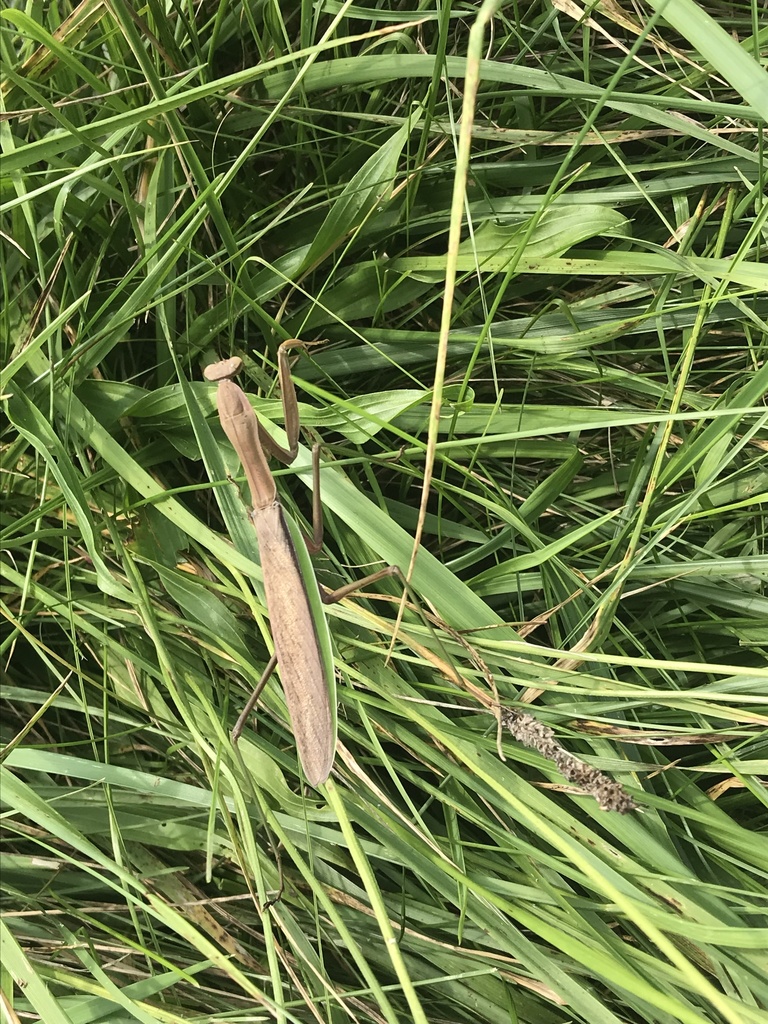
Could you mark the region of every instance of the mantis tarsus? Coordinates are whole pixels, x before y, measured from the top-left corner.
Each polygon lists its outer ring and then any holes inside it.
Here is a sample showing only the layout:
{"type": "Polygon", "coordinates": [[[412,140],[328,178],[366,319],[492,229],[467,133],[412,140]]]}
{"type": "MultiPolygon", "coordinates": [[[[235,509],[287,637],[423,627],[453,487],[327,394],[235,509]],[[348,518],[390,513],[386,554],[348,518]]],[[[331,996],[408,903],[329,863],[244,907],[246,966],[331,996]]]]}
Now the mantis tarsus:
{"type": "Polygon", "coordinates": [[[323,532],[319,485],[319,445],[313,448],[313,537],[305,539],[299,528],[281,506],[265,452],[270,453],[287,465],[296,459],[300,427],[298,405],[289,367],[289,351],[297,347],[306,348],[305,343],[295,339],[283,342],[278,349],[278,369],[288,449],[277,444],[262,427],[244,392],[231,378],[241,371],[242,361],[236,357],[205,367],[205,378],[218,382],[217,401],[220,421],[241,462],[251,494],[253,508],[250,514],[259,544],[266,602],[271,624],[275,650],[231,735],[236,743],[269,677],[278,665],[302,767],[309,785],[318,786],[328,778],[333,764],[336,742],[335,682],[332,644],[323,605],[334,603],[358,589],[387,576],[400,573],[393,565],[330,593],[318,586],[309,555],[321,549],[323,532]]]}

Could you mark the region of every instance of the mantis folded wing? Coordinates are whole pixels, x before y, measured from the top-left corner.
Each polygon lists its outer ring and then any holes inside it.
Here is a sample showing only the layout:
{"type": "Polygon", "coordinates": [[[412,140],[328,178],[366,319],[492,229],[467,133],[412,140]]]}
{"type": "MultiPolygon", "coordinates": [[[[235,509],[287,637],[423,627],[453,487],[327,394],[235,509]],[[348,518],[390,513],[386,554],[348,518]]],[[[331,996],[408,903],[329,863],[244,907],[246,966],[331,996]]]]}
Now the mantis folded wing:
{"type": "Polygon", "coordinates": [[[279,345],[278,366],[288,448],[282,448],[263,430],[244,392],[230,378],[239,372],[243,363],[235,357],[206,367],[205,378],[218,382],[217,403],[221,423],[240,460],[251,492],[253,507],[250,516],[256,530],[260,550],[266,603],[270,618],[275,650],[257,687],[232,732],[233,742],[238,738],[270,674],[278,666],[300,758],[307,781],[315,787],[327,780],[334,760],[337,731],[333,651],[323,604],[338,600],[366,584],[400,571],[391,566],[330,594],[319,589],[309,556],[320,548],[323,539],[319,493],[319,448],[313,448],[313,542],[306,542],[297,524],[283,511],[267,461],[265,449],[288,465],[295,459],[298,449],[299,424],[298,407],[288,362],[290,348],[303,347],[302,341],[290,340],[279,345]]]}

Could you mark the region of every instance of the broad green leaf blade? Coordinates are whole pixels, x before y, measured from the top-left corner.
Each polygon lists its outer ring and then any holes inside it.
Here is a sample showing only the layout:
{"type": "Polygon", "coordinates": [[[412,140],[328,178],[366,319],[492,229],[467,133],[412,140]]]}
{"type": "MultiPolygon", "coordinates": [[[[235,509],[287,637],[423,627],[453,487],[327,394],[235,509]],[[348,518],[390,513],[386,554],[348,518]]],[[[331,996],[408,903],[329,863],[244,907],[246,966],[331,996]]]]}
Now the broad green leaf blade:
{"type": "Polygon", "coordinates": [[[302,269],[310,268],[338,248],[354,231],[360,227],[371,212],[380,204],[385,204],[389,200],[396,177],[400,156],[411,131],[411,121],[407,120],[387,141],[382,144],[346,184],[318,232],[305,256],[302,269]]]}

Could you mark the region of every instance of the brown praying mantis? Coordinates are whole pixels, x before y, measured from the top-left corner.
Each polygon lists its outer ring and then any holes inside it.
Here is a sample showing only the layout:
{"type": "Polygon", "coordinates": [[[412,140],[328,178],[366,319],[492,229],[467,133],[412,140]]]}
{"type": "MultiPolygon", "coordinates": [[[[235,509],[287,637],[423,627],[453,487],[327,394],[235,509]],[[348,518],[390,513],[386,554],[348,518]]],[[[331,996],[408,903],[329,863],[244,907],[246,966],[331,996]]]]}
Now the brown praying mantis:
{"type": "Polygon", "coordinates": [[[310,556],[321,549],[323,532],[319,479],[320,471],[320,445],[313,446],[313,538],[307,538],[281,505],[267,459],[268,452],[288,466],[297,458],[300,427],[298,405],[289,364],[289,354],[292,348],[307,348],[304,342],[294,339],[283,342],[278,349],[278,372],[288,448],[278,445],[261,425],[243,390],[231,379],[242,370],[242,361],[236,357],[207,366],[203,374],[210,381],[218,381],[217,404],[221,425],[239,457],[251,494],[252,508],[250,515],[259,545],[266,603],[275,647],[256,688],[232,731],[232,740],[236,743],[267,681],[277,665],[303,770],[309,784],[316,787],[328,779],[334,760],[337,731],[335,676],[332,643],[323,604],[330,604],[386,576],[399,575],[399,569],[392,565],[332,592],[318,586],[310,556]]]}

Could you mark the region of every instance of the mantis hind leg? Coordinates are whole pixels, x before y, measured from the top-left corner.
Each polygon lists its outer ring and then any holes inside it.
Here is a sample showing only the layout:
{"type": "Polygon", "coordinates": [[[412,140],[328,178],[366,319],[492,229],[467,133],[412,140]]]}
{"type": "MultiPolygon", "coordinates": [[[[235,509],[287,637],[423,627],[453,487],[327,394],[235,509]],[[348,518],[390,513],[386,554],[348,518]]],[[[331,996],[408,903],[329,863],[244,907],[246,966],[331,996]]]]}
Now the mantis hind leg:
{"type": "Polygon", "coordinates": [[[347,596],[372,584],[382,579],[395,576],[403,580],[401,570],[396,566],[388,566],[361,579],[345,585],[333,591],[325,591],[321,588],[320,595],[324,604],[333,604],[343,599],[347,596]]]}
{"type": "Polygon", "coordinates": [[[273,654],[268,662],[258,683],[231,732],[231,737],[233,744],[236,744],[245,727],[246,723],[257,703],[266,683],[276,668],[277,662],[277,655],[273,654]]]}

